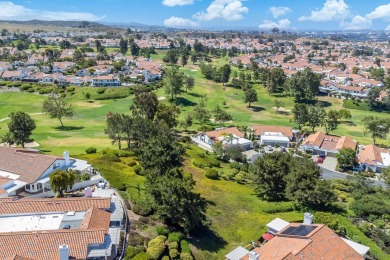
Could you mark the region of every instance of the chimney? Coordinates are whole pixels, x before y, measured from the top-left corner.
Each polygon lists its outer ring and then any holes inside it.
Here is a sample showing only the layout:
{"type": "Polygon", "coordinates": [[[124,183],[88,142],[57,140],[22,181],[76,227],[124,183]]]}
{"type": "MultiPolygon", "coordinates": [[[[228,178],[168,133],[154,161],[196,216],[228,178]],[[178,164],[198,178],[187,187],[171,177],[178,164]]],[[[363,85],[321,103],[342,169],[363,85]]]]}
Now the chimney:
{"type": "Polygon", "coordinates": [[[310,213],[305,213],[304,215],[304,219],[303,224],[310,225],[313,223],[313,215],[310,213]]]}
{"type": "Polygon", "coordinates": [[[92,197],[92,189],[90,187],[86,187],[88,188],[85,188],[85,197],[88,198],[92,197]]]}
{"type": "Polygon", "coordinates": [[[59,246],[59,256],[60,256],[59,260],[69,260],[69,249],[67,245],[65,244],[63,244],[59,246]]]}
{"type": "Polygon", "coordinates": [[[259,260],[259,254],[255,253],[257,252],[252,251],[250,252],[249,253],[249,260],[259,260]]]}
{"type": "Polygon", "coordinates": [[[70,161],[69,152],[67,151],[66,150],[63,154],[63,156],[65,161],[65,165],[66,167],[70,165],[70,161]]]}

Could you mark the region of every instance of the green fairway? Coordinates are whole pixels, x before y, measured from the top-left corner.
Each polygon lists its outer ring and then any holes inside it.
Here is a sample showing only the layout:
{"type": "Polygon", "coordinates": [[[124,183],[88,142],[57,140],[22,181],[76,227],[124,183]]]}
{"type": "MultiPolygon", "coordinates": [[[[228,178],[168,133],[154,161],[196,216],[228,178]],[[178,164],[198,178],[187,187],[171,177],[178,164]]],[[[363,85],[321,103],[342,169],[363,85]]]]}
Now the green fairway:
{"type": "MultiPolygon", "coordinates": [[[[106,114],[111,111],[122,113],[129,113],[129,106],[132,101],[132,97],[116,100],[95,101],[91,104],[84,99],[79,99],[77,92],[70,100],[75,108],[75,117],[71,119],[64,119],[64,124],[67,130],[59,129],[60,123],[57,119],[51,119],[48,115],[40,114],[34,114],[42,111],[42,103],[45,97],[36,94],[18,93],[5,92],[0,94],[0,120],[7,117],[9,113],[20,110],[27,113],[32,114],[32,118],[36,121],[37,128],[33,131],[33,138],[41,145],[40,147],[44,152],[61,155],[63,151],[68,150],[72,154],[79,154],[84,153],[86,148],[90,147],[103,148],[112,147],[111,143],[104,131],[106,124],[106,114]]],[[[7,124],[8,120],[0,121],[0,135],[4,134],[7,130],[7,124]]]]}

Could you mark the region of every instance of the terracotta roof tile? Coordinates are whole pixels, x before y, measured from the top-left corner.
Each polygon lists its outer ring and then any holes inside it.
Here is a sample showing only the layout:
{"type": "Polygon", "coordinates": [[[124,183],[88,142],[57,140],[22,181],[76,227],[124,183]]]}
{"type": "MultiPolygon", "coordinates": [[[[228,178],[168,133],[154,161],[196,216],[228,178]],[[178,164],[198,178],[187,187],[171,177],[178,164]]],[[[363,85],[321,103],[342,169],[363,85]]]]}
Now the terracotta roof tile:
{"type": "Polygon", "coordinates": [[[285,136],[291,139],[293,137],[292,128],[290,127],[280,126],[276,126],[258,125],[253,125],[251,126],[255,132],[256,135],[261,135],[265,132],[279,132],[283,134],[285,136]]]}

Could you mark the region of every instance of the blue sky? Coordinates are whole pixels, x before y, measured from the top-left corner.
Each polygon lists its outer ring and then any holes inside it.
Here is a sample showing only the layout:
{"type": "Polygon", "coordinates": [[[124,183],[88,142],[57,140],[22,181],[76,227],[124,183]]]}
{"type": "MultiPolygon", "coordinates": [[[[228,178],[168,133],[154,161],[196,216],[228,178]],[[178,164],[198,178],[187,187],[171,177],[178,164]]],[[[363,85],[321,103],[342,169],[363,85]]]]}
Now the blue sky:
{"type": "Polygon", "coordinates": [[[255,27],[265,31],[275,26],[285,30],[302,29],[386,29],[390,30],[390,0],[258,0],[68,0],[64,1],[56,0],[22,0],[0,1],[0,20],[28,20],[32,19],[55,20],[83,20],[113,22],[136,22],[154,25],[164,25],[172,27],[189,28],[200,28],[220,26],[246,26],[255,27]]]}

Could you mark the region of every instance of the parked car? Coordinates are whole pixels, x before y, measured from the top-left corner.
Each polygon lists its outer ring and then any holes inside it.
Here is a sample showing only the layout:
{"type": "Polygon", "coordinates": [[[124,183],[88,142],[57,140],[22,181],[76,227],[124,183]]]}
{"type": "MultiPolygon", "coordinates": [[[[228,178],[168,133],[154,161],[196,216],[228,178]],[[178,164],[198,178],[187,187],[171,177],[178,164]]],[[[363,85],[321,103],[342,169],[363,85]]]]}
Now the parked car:
{"type": "Polygon", "coordinates": [[[273,147],[269,145],[267,147],[268,151],[273,151],[273,147]]]}
{"type": "Polygon", "coordinates": [[[317,160],[317,164],[322,164],[324,161],[325,160],[321,157],[318,157],[317,160]]]}
{"type": "Polygon", "coordinates": [[[320,153],[319,158],[325,159],[326,157],[326,155],[325,154],[321,154],[320,153]]]}

